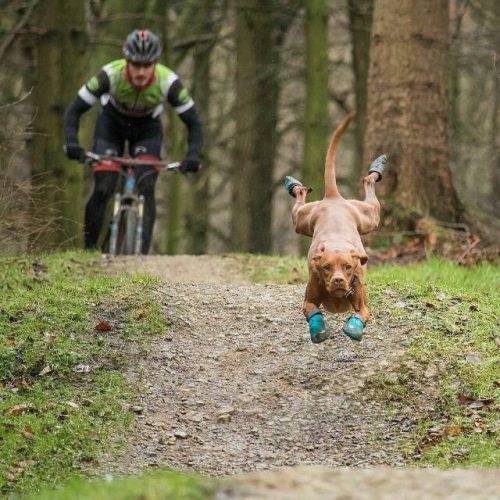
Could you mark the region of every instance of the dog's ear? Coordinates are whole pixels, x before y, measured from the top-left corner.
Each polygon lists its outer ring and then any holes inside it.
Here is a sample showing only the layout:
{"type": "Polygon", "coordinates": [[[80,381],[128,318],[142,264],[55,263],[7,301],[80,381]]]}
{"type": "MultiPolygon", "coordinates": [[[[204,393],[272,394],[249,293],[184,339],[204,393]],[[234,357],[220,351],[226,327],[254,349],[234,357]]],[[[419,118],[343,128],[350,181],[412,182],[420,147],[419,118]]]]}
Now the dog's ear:
{"type": "Polygon", "coordinates": [[[310,266],[311,270],[316,274],[320,273],[319,272],[319,264],[322,257],[322,253],[317,253],[313,255],[311,259],[310,266]]]}
{"type": "Polygon", "coordinates": [[[354,251],[351,251],[351,254],[353,258],[359,259],[359,261],[361,265],[365,265],[366,264],[368,260],[368,256],[365,254],[363,254],[361,255],[354,251]]]}
{"type": "Polygon", "coordinates": [[[313,255],[311,260],[314,265],[317,266],[318,266],[321,259],[323,255],[322,253],[315,253],[317,254],[313,255]]]}

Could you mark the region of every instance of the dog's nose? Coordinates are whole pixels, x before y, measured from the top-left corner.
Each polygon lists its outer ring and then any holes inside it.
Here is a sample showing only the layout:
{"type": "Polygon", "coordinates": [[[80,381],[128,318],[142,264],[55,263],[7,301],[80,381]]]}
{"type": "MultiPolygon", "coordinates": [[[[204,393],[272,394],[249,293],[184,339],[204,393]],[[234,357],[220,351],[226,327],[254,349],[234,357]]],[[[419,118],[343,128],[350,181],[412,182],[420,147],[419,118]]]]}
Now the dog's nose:
{"type": "Polygon", "coordinates": [[[339,285],[339,284],[343,284],[344,280],[344,278],[340,276],[335,276],[333,279],[334,284],[339,285]]]}

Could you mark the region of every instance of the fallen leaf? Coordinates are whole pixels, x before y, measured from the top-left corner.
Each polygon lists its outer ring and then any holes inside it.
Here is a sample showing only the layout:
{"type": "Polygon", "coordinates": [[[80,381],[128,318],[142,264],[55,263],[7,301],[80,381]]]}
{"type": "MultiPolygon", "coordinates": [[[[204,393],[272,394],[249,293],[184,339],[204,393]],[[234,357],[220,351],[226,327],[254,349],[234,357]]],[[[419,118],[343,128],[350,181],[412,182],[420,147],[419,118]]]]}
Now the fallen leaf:
{"type": "Polygon", "coordinates": [[[100,437],[98,433],[96,432],[91,432],[89,435],[89,439],[93,441],[99,441],[100,439],[100,437]]]}
{"type": "Polygon", "coordinates": [[[32,263],[32,268],[33,272],[35,275],[36,276],[40,274],[48,272],[48,267],[45,265],[39,263],[39,262],[36,261],[32,263]]]}
{"type": "Polygon", "coordinates": [[[104,332],[111,331],[112,329],[112,327],[110,323],[106,321],[100,321],[95,327],[96,330],[99,331],[104,332]]]}
{"type": "Polygon", "coordinates": [[[19,466],[24,469],[25,468],[36,464],[36,461],[32,460],[27,460],[19,462],[19,466]]]}
{"type": "Polygon", "coordinates": [[[6,338],[8,339],[4,339],[3,343],[8,347],[15,347],[16,345],[16,341],[13,339],[6,338]]]}
{"type": "Polygon", "coordinates": [[[52,372],[52,369],[50,365],[48,365],[42,369],[39,374],[39,376],[42,376],[52,372]]]}
{"type": "Polygon", "coordinates": [[[16,416],[22,414],[28,410],[32,406],[28,403],[20,403],[9,409],[7,412],[8,415],[16,416]]]}
{"type": "Polygon", "coordinates": [[[10,472],[8,472],[8,471],[4,473],[4,477],[9,481],[14,481],[16,478],[16,476],[10,472]]]}
{"type": "Polygon", "coordinates": [[[88,373],[91,371],[91,367],[89,365],[79,364],[74,367],[73,371],[79,373],[88,373]]]}
{"type": "Polygon", "coordinates": [[[31,440],[32,439],[34,438],[33,433],[32,427],[29,425],[27,425],[23,428],[22,433],[26,438],[31,440]]]}
{"type": "Polygon", "coordinates": [[[475,401],[476,400],[472,397],[468,395],[461,393],[459,394],[458,394],[457,398],[460,404],[468,404],[475,401]]]}
{"type": "Polygon", "coordinates": [[[480,355],[476,353],[470,353],[465,356],[466,361],[473,363],[478,363],[482,361],[482,359],[480,355]]]}
{"type": "Polygon", "coordinates": [[[463,429],[458,425],[450,425],[446,430],[446,434],[449,436],[457,436],[463,434],[463,429]]]}
{"type": "Polygon", "coordinates": [[[67,404],[69,406],[72,408],[77,409],[79,409],[79,405],[71,401],[68,401],[67,404]]]}

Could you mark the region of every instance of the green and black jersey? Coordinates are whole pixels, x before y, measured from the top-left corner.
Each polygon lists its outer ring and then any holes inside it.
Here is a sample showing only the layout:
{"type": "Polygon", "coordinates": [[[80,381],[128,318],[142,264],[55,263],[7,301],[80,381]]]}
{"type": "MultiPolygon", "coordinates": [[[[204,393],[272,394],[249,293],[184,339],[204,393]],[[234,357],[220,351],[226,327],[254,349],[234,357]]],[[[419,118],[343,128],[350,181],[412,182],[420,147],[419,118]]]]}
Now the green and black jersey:
{"type": "Polygon", "coordinates": [[[91,78],[78,92],[79,97],[91,107],[99,100],[103,106],[109,104],[119,112],[127,116],[138,117],[150,116],[154,118],[160,115],[163,109],[163,103],[168,102],[179,115],[191,108],[195,104],[188,92],[182,85],[177,74],[167,67],[161,64],[156,64],[154,74],[149,84],[143,88],[137,89],[129,82],[126,71],[127,63],[125,59],[119,59],[106,64],[97,75],[91,78]]]}

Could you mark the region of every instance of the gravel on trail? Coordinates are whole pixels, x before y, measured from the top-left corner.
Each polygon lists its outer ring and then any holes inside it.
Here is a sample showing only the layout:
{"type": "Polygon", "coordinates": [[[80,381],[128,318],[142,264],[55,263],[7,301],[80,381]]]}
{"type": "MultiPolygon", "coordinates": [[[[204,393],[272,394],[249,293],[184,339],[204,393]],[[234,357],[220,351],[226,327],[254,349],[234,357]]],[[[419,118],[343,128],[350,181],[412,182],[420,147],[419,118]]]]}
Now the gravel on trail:
{"type": "MultiPolygon", "coordinates": [[[[115,474],[137,474],[151,467],[163,467],[221,477],[231,476],[231,484],[220,489],[217,498],[499,498],[482,489],[483,496],[466,495],[446,496],[439,484],[448,478],[442,470],[416,481],[427,469],[403,469],[405,460],[401,452],[401,442],[416,425],[415,408],[389,406],[366,389],[366,381],[380,373],[387,374],[404,354],[407,339],[403,329],[388,326],[384,311],[375,311],[362,342],[354,342],[339,332],[346,315],[327,315],[328,326],[335,331],[329,340],[319,345],[311,344],[301,309],[305,285],[253,285],[240,272],[237,260],[220,256],[151,256],[103,259],[103,265],[111,272],[136,272],[158,275],[162,281],[156,292],[169,326],[164,335],[152,341],[148,351],[131,353],[127,376],[141,389],[140,402],[134,407],[135,419],[125,450],[120,456],[103,455],[98,468],[100,472],[115,474]],[[369,491],[377,485],[382,496],[370,496],[369,491]],[[419,483],[425,496],[413,496],[419,483]],[[391,488],[399,492],[399,496],[390,496],[391,488]],[[435,497],[429,482],[436,483],[435,497]]],[[[464,477],[449,475],[455,484],[461,484],[464,477]]]]}

